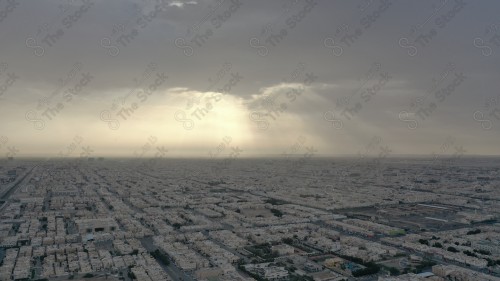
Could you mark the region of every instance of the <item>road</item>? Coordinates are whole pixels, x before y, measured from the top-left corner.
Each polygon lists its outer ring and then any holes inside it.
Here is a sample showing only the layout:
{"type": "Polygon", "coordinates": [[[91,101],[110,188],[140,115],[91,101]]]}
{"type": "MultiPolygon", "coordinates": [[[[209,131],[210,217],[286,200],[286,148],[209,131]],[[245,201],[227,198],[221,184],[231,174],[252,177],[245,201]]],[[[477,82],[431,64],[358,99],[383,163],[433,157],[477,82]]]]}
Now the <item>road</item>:
{"type": "MultiPolygon", "coordinates": [[[[39,166],[34,166],[30,171],[26,172],[26,174],[21,178],[13,183],[12,182],[12,187],[9,188],[0,198],[2,200],[7,200],[15,191],[20,184],[30,175],[34,169],[38,167],[39,166]]],[[[28,182],[31,178],[31,175],[30,178],[29,177],[28,182]]]]}
{"type": "MultiPolygon", "coordinates": [[[[165,272],[174,280],[191,281],[196,281],[192,277],[185,272],[178,268],[172,260],[170,260],[170,264],[167,266],[160,262],[158,262],[165,272]]],[[[140,239],[141,242],[144,247],[149,252],[155,251],[157,248],[153,243],[151,236],[146,238],[140,239]]]]}

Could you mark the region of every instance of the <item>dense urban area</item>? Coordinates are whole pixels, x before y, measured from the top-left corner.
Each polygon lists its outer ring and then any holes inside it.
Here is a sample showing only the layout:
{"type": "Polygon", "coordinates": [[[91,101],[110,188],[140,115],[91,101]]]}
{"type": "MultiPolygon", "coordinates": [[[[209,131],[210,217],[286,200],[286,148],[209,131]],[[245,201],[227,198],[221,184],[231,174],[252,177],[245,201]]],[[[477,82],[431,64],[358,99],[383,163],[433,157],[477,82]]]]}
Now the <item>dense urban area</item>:
{"type": "Polygon", "coordinates": [[[500,225],[497,221],[500,213],[500,160],[495,158],[479,158],[463,157],[459,159],[395,158],[378,159],[289,157],[285,159],[134,159],[12,159],[0,161],[0,280],[186,280],[293,280],[387,280],[500,280],[500,225]]]}

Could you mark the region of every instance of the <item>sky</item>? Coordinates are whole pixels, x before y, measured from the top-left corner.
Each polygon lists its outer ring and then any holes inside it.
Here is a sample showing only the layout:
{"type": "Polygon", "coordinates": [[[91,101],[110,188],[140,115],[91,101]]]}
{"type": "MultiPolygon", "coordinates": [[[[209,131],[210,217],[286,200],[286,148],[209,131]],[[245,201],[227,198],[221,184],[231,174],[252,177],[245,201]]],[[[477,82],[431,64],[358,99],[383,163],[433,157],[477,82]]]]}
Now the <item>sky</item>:
{"type": "Polygon", "coordinates": [[[113,156],[134,157],[240,157],[270,155],[297,155],[312,156],[349,155],[385,157],[396,155],[500,155],[500,21],[498,17],[500,2],[493,0],[474,1],[468,0],[344,0],[193,0],[189,1],[155,0],[43,0],[35,1],[1,0],[0,8],[0,156],[83,157],[113,156]]]}

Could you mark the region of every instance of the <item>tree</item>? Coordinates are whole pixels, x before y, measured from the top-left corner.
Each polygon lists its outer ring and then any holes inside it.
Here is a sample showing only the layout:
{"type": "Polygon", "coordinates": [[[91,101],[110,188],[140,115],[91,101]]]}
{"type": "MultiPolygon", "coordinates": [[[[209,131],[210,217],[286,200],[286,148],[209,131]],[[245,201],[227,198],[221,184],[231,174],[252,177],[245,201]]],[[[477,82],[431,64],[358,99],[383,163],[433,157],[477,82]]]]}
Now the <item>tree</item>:
{"type": "Polygon", "coordinates": [[[442,244],[438,242],[436,242],[431,246],[434,247],[439,248],[443,248],[442,244]]]}
{"type": "Polygon", "coordinates": [[[429,245],[429,241],[424,239],[419,239],[419,241],[418,239],[419,243],[426,245],[429,245]]]}
{"type": "Polygon", "coordinates": [[[481,250],[477,250],[477,252],[483,255],[488,255],[492,254],[488,251],[484,250],[479,249],[481,250]]]}
{"type": "Polygon", "coordinates": [[[358,277],[366,275],[370,275],[375,274],[379,272],[380,268],[378,265],[374,264],[371,266],[369,266],[363,269],[362,269],[352,272],[352,274],[354,277],[358,277]]]}
{"type": "Polygon", "coordinates": [[[282,217],[283,215],[283,214],[280,210],[276,209],[272,209],[270,210],[274,215],[274,216],[278,217],[282,217]]]}
{"type": "Polygon", "coordinates": [[[165,265],[167,265],[167,267],[170,263],[168,256],[164,254],[160,251],[157,248],[155,251],[150,253],[154,258],[158,260],[165,265]]]}
{"type": "Polygon", "coordinates": [[[469,256],[476,257],[478,256],[474,253],[467,250],[465,251],[463,251],[463,253],[469,256]]]}
{"type": "Polygon", "coordinates": [[[400,275],[400,271],[398,269],[393,267],[389,267],[388,269],[390,273],[391,276],[395,276],[400,275]]]}
{"type": "Polygon", "coordinates": [[[467,235],[472,235],[481,233],[481,230],[479,229],[475,229],[477,230],[472,230],[467,232],[467,235]]]}

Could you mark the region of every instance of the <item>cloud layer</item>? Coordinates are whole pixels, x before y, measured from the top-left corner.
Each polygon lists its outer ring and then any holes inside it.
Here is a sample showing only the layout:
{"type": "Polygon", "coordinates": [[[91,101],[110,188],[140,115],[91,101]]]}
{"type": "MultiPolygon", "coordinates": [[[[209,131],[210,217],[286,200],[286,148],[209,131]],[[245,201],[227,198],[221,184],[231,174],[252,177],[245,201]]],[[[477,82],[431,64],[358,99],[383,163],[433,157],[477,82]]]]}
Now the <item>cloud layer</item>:
{"type": "MultiPolygon", "coordinates": [[[[146,145],[167,147],[171,156],[207,156],[227,137],[248,156],[287,153],[304,154],[306,147],[313,147],[319,155],[380,155],[383,147],[393,154],[453,154],[463,150],[468,154],[500,155],[500,103],[499,82],[500,24],[497,13],[500,7],[497,1],[434,0],[412,1],[368,0],[352,1],[303,0],[269,1],[229,0],[165,1],[161,0],[125,1],[70,0],[66,2],[47,0],[26,2],[14,0],[0,2],[0,134],[5,140],[0,147],[0,153],[20,156],[81,155],[84,147],[90,147],[93,155],[133,156],[146,145]],[[304,147],[294,152],[295,141],[303,136],[306,140],[304,147]],[[153,144],[148,141],[152,136],[158,141],[153,144]]],[[[151,149],[145,156],[154,155],[151,149]]]]}

